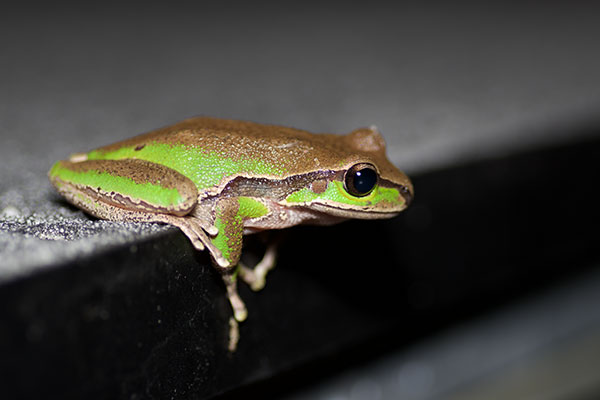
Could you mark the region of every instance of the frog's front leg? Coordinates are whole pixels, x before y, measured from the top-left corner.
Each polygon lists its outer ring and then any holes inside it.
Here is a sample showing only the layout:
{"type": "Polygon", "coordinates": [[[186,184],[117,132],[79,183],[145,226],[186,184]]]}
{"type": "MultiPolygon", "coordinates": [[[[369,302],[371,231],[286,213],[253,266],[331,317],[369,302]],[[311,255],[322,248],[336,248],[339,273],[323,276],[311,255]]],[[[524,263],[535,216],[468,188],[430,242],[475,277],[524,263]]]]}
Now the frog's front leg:
{"type": "Polygon", "coordinates": [[[268,208],[260,201],[254,198],[239,196],[241,197],[231,197],[218,200],[215,210],[215,219],[214,223],[219,233],[212,239],[212,243],[220,252],[227,261],[227,265],[219,265],[227,291],[230,302],[234,312],[235,320],[240,322],[246,319],[247,315],[247,310],[237,291],[237,277],[244,270],[241,266],[239,261],[241,256],[243,242],[244,222],[249,219],[260,218],[268,214],[268,208]]]}

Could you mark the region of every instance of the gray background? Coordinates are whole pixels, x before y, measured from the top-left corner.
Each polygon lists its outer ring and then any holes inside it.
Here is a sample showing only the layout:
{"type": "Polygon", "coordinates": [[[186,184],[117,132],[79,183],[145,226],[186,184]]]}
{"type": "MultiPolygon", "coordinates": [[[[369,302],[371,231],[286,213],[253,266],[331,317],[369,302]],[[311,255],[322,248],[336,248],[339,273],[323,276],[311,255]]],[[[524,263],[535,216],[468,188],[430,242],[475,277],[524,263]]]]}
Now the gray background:
{"type": "MultiPolygon", "coordinates": [[[[434,6],[333,3],[316,5],[253,3],[169,8],[151,3],[138,6],[40,6],[27,9],[7,9],[0,13],[0,260],[0,281],[113,245],[168,228],[93,221],[58,200],[44,175],[55,160],[195,115],[207,115],[294,126],[313,131],[345,132],[360,126],[376,124],[387,138],[391,160],[411,174],[455,163],[484,158],[569,138],[579,127],[596,122],[600,99],[600,67],[598,7],[544,2],[482,5],[461,3],[434,6]]],[[[397,369],[407,371],[413,382],[425,382],[427,391],[413,392],[414,398],[427,398],[441,382],[424,365],[397,358],[397,369]]],[[[342,385],[318,395],[328,398],[376,398],[387,393],[370,378],[364,387],[342,385]]],[[[499,352],[500,364],[519,359],[523,352],[510,352],[518,343],[535,344],[518,335],[547,331],[544,319],[529,330],[524,324],[499,352]]],[[[486,346],[484,333],[467,343],[461,335],[458,343],[486,346]]],[[[539,313],[533,312],[512,317],[523,323],[539,313]]],[[[487,338],[507,333],[489,328],[487,338]]],[[[597,287],[589,290],[592,305],[600,302],[593,294],[597,287]]],[[[451,386],[469,379],[457,374],[451,386]]]]}

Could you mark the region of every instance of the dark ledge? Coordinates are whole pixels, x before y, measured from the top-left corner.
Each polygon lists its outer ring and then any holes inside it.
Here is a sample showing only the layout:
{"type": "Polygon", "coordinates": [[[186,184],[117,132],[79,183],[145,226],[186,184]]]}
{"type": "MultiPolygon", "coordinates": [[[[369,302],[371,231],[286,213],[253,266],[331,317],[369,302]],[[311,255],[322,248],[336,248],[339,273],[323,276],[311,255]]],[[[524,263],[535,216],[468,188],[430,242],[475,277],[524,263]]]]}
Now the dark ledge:
{"type": "MultiPolygon", "coordinates": [[[[203,398],[225,392],[234,395],[252,383],[257,393],[281,393],[293,385],[343,367],[350,360],[360,359],[371,352],[396,349],[449,323],[478,313],[581,270],[588,260],[597,258],[597,235],[586,235],[587,228],[597,229],[599,209],[592,193],[597,182],[597,164],[600,153],[600,140],[594,139],[414,176],[417,197],[413,207],[402,216],[390,221],[354,221],[330,228],[304,227],[287,231],[278,266],[268,278],[266,289],[256,294],[242,286],[241,293],[249,308],[249,318],[242,326],[238,351],[231,356],[226,349],[230,309],[221,283],[206,254],[197,254],[182,233],[172,229],[132,246],[122,246],[0,285],[0,389],[4,398],[203,398]]],[[[260,256],[260,242],[249,248],[249,258],[260,256]]]]}

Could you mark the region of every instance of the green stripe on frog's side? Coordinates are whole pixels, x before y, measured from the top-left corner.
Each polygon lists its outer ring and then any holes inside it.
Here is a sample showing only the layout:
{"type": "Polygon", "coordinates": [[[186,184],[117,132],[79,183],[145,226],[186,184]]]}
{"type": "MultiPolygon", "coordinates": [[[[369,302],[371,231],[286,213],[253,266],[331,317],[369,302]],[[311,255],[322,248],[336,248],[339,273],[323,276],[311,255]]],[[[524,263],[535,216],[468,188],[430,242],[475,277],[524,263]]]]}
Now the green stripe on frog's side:
{"type": "Polygon", "coordinates": [[[393,204],[397,203],[403,199],[398,189],[378,186],[368,195],[363,197],[355,197],[347,193],[342,182],[336,181],[332,181],[328,183],[326,190],[322,193],[316,193],[308,188],[304,188],[291,194],[285,199],[286,203],[293,204],[304,204],[319,200],[326,200],[337,203],[358,206],[368,206],[383,202],[387,202],[393,204]]]}
{"type": "Polygon", "coordinates": [[[171,188],[166,188],[158,184],[148,183],[137,183],[132,179],[127,177],[119,176],[95,170],[77,171],[67,168],[63,162],[59,161],[52,168],[49,173],[51,179],[57,178],[65,182],[94,189],[98,188],[105,192],[114,192],[147,202],[148,204],[166,208],[171,207],[175,207],[180,204],[185,200],[180,194],[177,189],[171,188]]]}
{"type": "Polygon", "coordinates": [[[223,177],[243,173],[247,173],[251,175],[278,176],[284,173],[282,169],[264,162],[260,159],[244,158],[234,159],[225,155],[205,150],[199,147],[192,147],[179,144],[149,143],[143,146],[137,146],[125,147],[112,151],[93,150],[87,154],[88,159],[121,159],[132,158],[141,159],[161,164],[177,171],[192,180],[199,189],[207,189],[217,185],[221,182],[223,177]]]}
{"type": "Polygon", "coordinates": [[[250,219],[254,218],[258,218],[263,216],[267,214],[269,210],[263,203],[259,201],[249,197],[238,197],[239,209],[238,213],[241,217],[250,219]]]}
{"type": "Polygon", "coordinates": [[[268,208],[261,202],[252,198],[246,197],[237,197],[235,198],[226,198],[220,201],[217,206],[215,224],[219,231],[216,237],[212,239],[212,243],[219,249],[225,258],[229,261],[231,266],[237,265],[240,257],[242,248],[242,237],[244,228],[243,223],[245,219],[259,218],[265,215],[269,212],[268,208]]]}

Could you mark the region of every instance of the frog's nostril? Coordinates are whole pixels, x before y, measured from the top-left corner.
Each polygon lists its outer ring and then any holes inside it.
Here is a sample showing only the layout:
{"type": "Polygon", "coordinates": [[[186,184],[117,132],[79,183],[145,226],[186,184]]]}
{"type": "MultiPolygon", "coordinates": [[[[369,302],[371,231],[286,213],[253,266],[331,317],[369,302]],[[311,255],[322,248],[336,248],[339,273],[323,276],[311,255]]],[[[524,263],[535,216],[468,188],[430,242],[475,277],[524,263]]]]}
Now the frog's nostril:
{"type": "Polygon", "coordinates": [[[413,199],[413,196],[409,189],[405,186],[401,186],[400,189],[400,193],[405,200],[406,206],[410,205],[413,199]]]}

